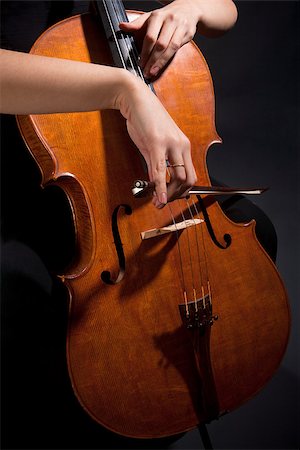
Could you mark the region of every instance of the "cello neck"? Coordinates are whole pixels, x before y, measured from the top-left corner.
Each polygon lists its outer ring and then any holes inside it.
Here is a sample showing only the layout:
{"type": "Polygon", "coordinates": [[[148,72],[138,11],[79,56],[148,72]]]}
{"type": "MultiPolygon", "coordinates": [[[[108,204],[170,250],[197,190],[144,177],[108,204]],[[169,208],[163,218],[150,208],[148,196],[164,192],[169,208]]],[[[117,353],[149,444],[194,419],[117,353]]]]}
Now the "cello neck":
{"type": "Polygon", "coordinates": [[[129,71],[139,77],[146,82],[139,64],[139,55],[133,37],[121,31],[119,27],[119,22],[128,22],[128,18],[123,4],[121,0],[98,0],[94,2],[97,14],[98,14],[102,22],[107,39],[110,47],[113,60],[116,67],[123,68],[129,71]]]}

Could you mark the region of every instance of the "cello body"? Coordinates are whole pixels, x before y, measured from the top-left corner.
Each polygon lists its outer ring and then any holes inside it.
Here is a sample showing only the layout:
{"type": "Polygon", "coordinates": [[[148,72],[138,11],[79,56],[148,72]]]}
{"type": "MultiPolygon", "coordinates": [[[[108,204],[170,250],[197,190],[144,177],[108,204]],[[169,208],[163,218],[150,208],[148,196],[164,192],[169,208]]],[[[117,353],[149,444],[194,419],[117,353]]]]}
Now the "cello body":
{"type": "MultiPolygon", "coordinates": [[[[255,223],[237,224],[227,219],[214,197],[196,198],[189,211],[186,200],[178,200],[162,210],[155,210],[149,198],[135,198],[131,191],[133,180],[147,178],[141,156],[127,134],[125,121],[119,112],[110,110],[83,113],[19,116],[18,122],[21,133],[41,171],[43,186],[57,185],[63,190],[70,201],[76,237],[76,252],[72,264],[59,276],[68,289],[70,300],[67,340],[67,360],[71,383],[78,400],[89,415],[109,429],[123,435],[141,438],[166,436],[186,431],[236,408],[256,394],[270,378],[281,362],[288,340],[290,322],[289,309],[284,285],[273,263],[255,237],[255,223]],[[173,224],[169,211],[178,223],[183,223],[188,215],[193,222],[192,226],[180,229],[173,224]],[[194,305],[193,298],[199,308],[188,310],[186,305],[194,305]],[[194,317],[200,313],[200,321],[194,317]]],[[[210,185],[205,156],[211,144],[222,141],[215,130],[213,85],[207,65],[198,48],[191,42],[181,48],[163,74],[153,84],[157,95],[174,120],[191,141],[193,159],[199,185],[210,185]]],[[[93,14],[85,14],[67,19],[53,26],[40,37],[32,49],[32,53],[101,64],[112,65],[112,58],[103,32],[93,14]]]]}

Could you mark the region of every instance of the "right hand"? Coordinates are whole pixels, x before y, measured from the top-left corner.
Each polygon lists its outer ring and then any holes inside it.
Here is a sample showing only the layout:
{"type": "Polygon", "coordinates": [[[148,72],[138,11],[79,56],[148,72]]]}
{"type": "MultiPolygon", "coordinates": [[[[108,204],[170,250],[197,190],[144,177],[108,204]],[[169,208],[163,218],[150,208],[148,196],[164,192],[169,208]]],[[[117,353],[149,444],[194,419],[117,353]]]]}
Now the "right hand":
{"type": "Polygon", "coordinates": [[[196,175],[191,156],[191,150],[190,143],[188,139],[179,128],[157,98],[143,82],[133,77],[131,86],[121,94],[119,108],[122,114],[126,119],[128,132],[131,138],[145,159],[148,168],[149,180],[155,183],[155,195],[153,201],[154,205],[158,208],[162,208],[169,201],[186,196],[189,190],[196,182],[196,175]],[[176,164],[185,165],[169,169],[171,177],[167,188],[166,179],[166,163],[167,159],[170,165],[176,164]]]}

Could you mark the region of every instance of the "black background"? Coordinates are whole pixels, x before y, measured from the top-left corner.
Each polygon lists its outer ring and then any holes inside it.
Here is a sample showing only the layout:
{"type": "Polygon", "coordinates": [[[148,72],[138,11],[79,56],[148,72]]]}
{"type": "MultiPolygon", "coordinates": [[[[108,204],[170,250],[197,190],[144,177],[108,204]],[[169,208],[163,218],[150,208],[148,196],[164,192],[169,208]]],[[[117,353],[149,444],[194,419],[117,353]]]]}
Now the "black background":
{"type": "MultiPolygon", "coordinates": [[[[299,417],[298,367],[299,315],[297,288],[299,267],[298,253],[299,203],[298,195],[299,101],[299,3],[294,1],[237,1],[239,19],[234,29],[220,39],[196,38],[212,72],[216,97],[216,125],[224,144],[211,147],[208,157],[210,175],[229,185],[261,185],[270,187],[269,191],[254,202],[265,211],[274,224],[278,238],[277,266],[284,280],[289,296],[293,321],[289,345],[281,366],[267,386],[253,399],[237,410],[208,425],[214,449],[295,449],[299,447],[296,434],[299,417]]],[[[2,139],[2,314],[3,318],[2,347],[2,399],[2,430],[3,448],[141,448],[147,445],[154,448],[165,447],[165,442],[137,443],[113,437],[88,418],[77,404],[69,385],[64,359],[64,342],[66,307],[60,288],[52,279],[42,261],[52,268],[58,265],[55,258],[49,261],[49,245],[64,246],[67,260],[71,245],[60,241],[61,225],[57,220],[65,206],[63,200],[58,196],[56,212],[48,213],[48,195],[39,191],[39,175],[17,134],[13,117],[3,116],[1,129],[2,139]],[[48,239],[50,230],[55,239],[48,239]]],[[[1,2],[3,46],[27,52],[37,36],[61,15],[69,15],[86,9],[86,2],[54,2],[60,7],[50,8],[50,2],[33,1],[1,2]]],[[[196,429],[173,443],[172,448],[185,449],[202,448],[201,440],[196,429]]],[[[125,2],[127,8],[150,10],[158,5],[154,1],[125,2]]]]}

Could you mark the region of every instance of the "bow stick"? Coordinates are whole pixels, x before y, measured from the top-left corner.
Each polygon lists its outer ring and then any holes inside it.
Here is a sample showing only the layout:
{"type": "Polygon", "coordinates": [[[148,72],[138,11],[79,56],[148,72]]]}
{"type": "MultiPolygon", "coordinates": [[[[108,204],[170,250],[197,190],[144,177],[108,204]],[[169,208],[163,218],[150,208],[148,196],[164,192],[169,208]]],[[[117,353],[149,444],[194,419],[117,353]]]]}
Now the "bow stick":
{"type": "MultiPolygon", "coordinates": [[[[250,188],[214,186],[194,186],[189,190],[189,194],[193,194],[216,195],[230,195],[237,194],[256,195],[261,194],[269,188],[250,188]]],[[[154,191],[155,185],[153,182],[149,182],[144,180],[136,180],[132,189],[133,197],[140,198],[149,195],[154,191]]]]}

